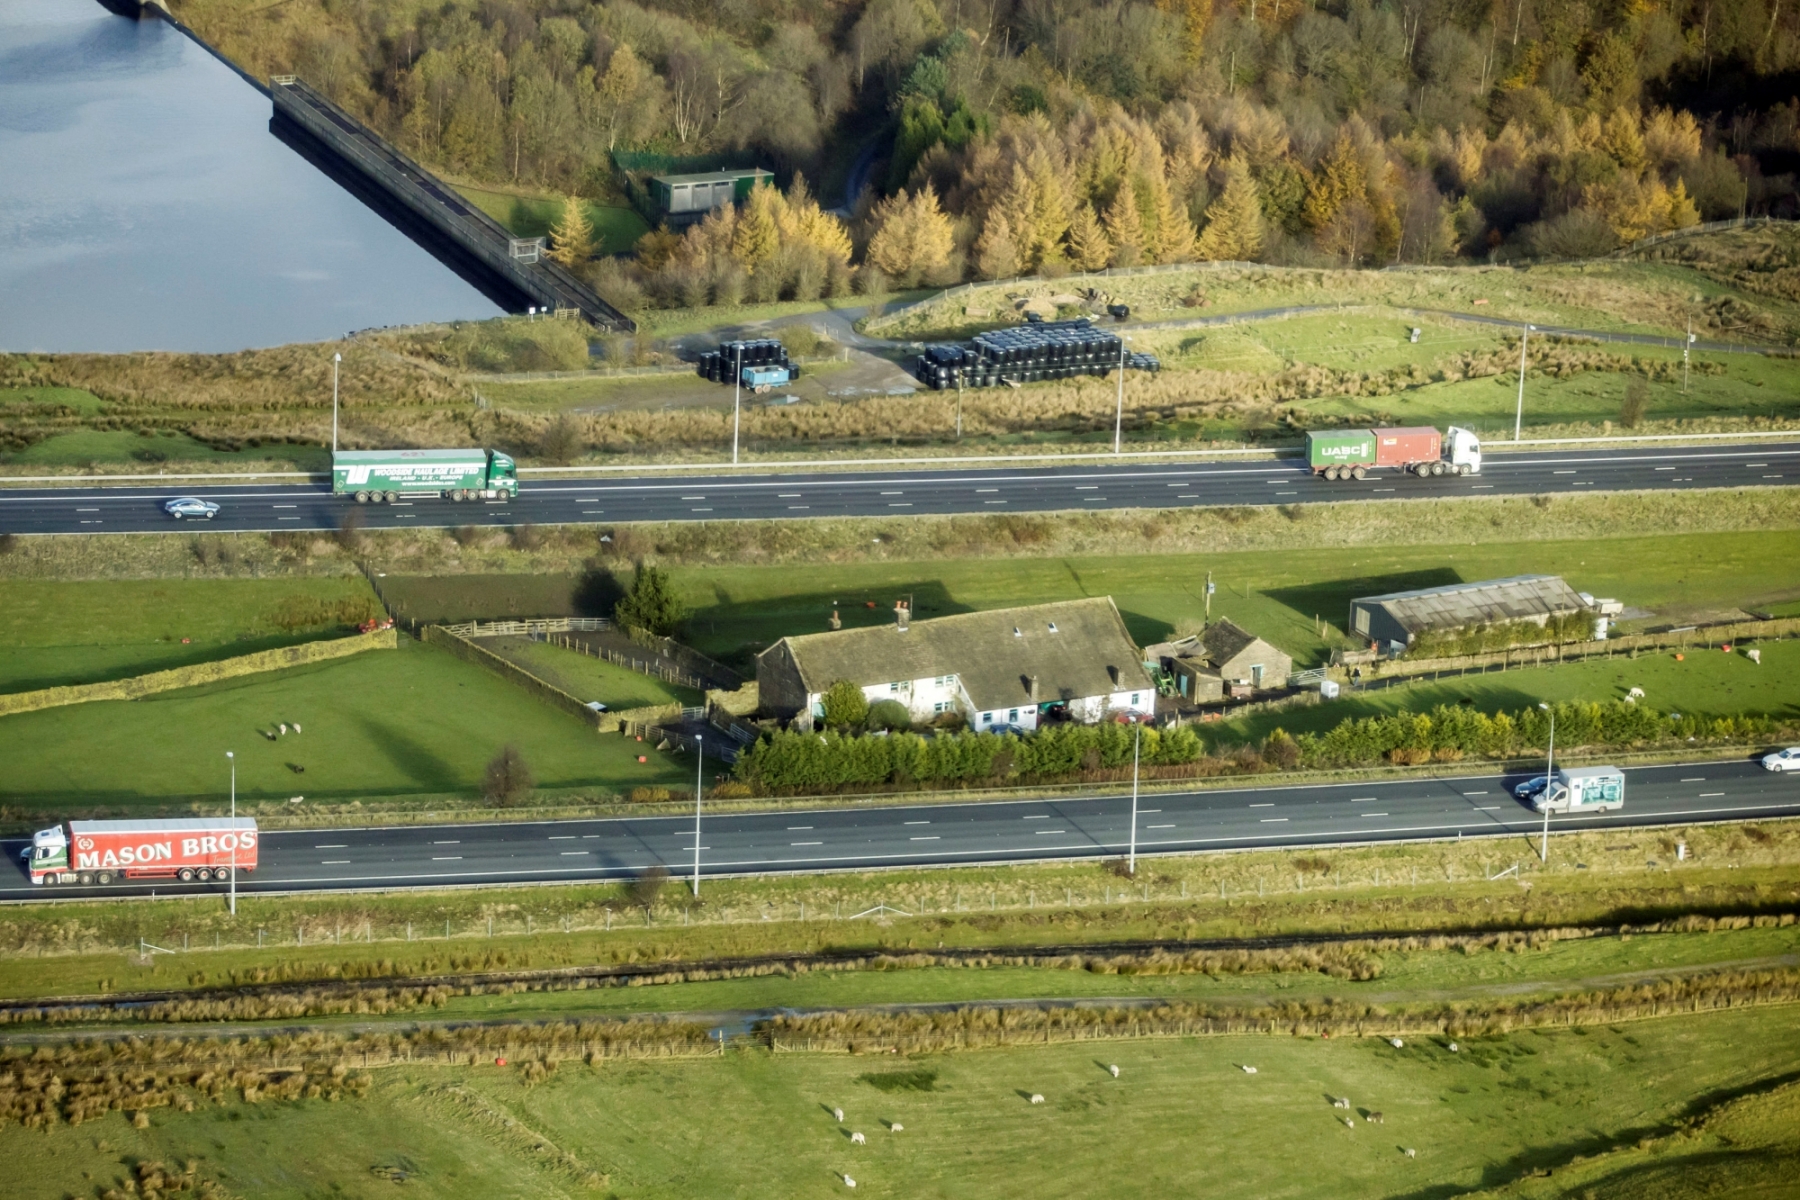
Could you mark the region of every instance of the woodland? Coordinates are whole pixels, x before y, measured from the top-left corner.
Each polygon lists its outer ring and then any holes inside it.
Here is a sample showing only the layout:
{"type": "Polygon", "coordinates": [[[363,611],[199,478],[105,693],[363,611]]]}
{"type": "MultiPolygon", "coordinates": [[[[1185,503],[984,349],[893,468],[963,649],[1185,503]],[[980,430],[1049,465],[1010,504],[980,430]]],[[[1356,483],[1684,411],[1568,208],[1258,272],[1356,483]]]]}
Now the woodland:
{"type": "Polygon", "coordinates": [[[1800,12],[1775,0],[874,0],[304,0],[248,9],[227,0],[176,0],[177,14],[254,75],[295,71],[451,178],[621,204],[622,162],[755,163],[774,169],[779,185],[686,231],[653,230],[626,259],[589,258],[577,219],[557,227],[565,253],[625,306],[725,304],[1196,259],[1349,266],[1589,257],[1707,220],[1800,212],[1800,12]]]}

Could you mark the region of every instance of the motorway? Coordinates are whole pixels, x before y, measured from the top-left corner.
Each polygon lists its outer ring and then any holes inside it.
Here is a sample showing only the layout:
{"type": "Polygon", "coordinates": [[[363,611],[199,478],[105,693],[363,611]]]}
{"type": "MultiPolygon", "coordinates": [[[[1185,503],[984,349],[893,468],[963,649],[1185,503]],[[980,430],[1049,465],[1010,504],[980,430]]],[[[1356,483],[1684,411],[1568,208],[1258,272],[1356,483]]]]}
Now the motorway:
{"type": "Polygon", "coordinates": [[[1762,444],[1489,453],[1480,476],[1423,478],[1375,471],[1365,481],[1331,483],[1312,476],[1299,458],[1168,463],[774,473],[764,469],[739,474],[699,471],[686,476],[574,477],[524,483],[516,502],[457,503],[433,499],[360,507],[317,484],[288,486],[68,487],[0,490],[0,533],[49,534],[174,532],[195,524],[167,517],[160,504],[174,495],[197,495],[223,505],[206,527],[223,531],[335,530],[354,509],[368,528],[862,517],[1319,503],[1332,501],[1569,494],[1598,491],[1790,486],[1800,481],[1800,441],[1762,444]]]}
{"type": "MultiPolygon", "coordinates": [[[[687,877],[694,865],[694,818],[690,815],[553,822],[495,823],[263,832],[258,870],[241,878],[241,892],[322,891],[619,880],[658,865],[687,877]]],[[[701,820],[701,875],[767,874],[1115,857],[1127,852],[1131,826],[1129,796],[727,813],[701,820]]],[[[1540,829],[1542,820],[1508,790],[1528,775],[1479,775],[1327,785],[1242,787],[1148,794],[1138,803],[1137,850],[1145,855],[1515,835],[1510,844],[1521,858],[1530,852],[1523,840],[1540,829]]],[[[1770,774],[1751,761],[1730,761],[1628,768],[1625,809],[1614,814],[1552,817],[1552,832],[1800,816],[1800,778],[1770,774]]],[[[34,888],[17,873],[19,842],[4,847],[12,872],[0,900],[150,891],[151,884],[34,888]]],[[[220,892],[221,886],[160,882],[157,894],[220,892]]],[[[1647,859],[1662,860],[1661,851],[1646,849],[1647,859]]]]}

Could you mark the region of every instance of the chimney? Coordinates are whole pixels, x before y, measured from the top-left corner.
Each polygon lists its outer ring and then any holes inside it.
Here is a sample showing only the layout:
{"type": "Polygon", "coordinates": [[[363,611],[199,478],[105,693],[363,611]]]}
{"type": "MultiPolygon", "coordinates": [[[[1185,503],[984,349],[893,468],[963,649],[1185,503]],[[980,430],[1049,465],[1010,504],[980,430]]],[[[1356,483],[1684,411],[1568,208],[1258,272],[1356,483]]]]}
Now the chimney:
{"type": "Polygon", "coordinates": [[[910,610],[905,601],[897,601],[894,607],[897,615],[897,629],[902,632],[907,631],[910,617],[910,610]]]}
{"type": "Polygon", "coordinates": [[[1109,665],[1107,670],[1112,683],[1116,688],[1120,681],[1120,672],[1118,667],[1109,665]]]}
{"type": "Polygon", "coordinates": [[[1028,683],[1028,691],[1030,703],[1037,704],[1039,700],[1039,680],[1037,675],[1030,675],[1028,683]]]}

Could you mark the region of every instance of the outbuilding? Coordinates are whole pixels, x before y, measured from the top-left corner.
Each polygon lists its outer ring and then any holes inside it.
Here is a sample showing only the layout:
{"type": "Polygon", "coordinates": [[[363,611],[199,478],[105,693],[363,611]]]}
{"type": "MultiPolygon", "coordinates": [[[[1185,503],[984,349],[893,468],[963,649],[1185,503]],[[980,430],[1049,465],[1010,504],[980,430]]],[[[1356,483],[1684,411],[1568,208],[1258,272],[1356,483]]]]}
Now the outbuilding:
{"type": "Polygon", "coordinates": [[[1201,634],[1147,648],[1146,656],[1159,662],[1174,678],[1177,693],[1188,703],[1205,703],[1223,699],[1227,693],[1241,697],[1265,689],[1285,687],[1292,672],[1292,657],[1226,618],[1210,623],[1201,634]]]}
{"type": "Polygon", "coordinates": [[[1348,626],[1355,637],[1378,646],[1410,647],[1419,635],[1530,621],[1543,628],[1553,620],[1587,612],[1591,606],[1559,576],[1533,574],[1377,595],[1351,600],[1348,626]]]}
{"type": "Polygon", "coordinates": [[[689,174],[653,175],[649,181],[649,192],[659,214],[672,226],[678,226],[702,219],[709,211],[745,200],[758,182],[773,184],[773,175],[760,167],[689,174]]]}

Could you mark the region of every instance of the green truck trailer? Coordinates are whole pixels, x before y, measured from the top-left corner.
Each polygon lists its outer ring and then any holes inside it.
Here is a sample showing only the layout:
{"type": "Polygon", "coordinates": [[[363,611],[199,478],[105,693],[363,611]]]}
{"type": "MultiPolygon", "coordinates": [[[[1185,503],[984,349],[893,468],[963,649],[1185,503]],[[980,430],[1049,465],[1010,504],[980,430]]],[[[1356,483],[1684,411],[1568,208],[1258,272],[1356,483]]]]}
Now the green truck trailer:
{"type": "Polygon", "coordinates": [[[499,451],[478,449],[452,450],[339,451],[333,454],[332,493],[353,496],[358,503],[392,503],[404,497],[437,497],[453,501],[506,500],[516,498],[518,490],[517,469],[513,459],[499,451]]]}

